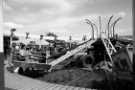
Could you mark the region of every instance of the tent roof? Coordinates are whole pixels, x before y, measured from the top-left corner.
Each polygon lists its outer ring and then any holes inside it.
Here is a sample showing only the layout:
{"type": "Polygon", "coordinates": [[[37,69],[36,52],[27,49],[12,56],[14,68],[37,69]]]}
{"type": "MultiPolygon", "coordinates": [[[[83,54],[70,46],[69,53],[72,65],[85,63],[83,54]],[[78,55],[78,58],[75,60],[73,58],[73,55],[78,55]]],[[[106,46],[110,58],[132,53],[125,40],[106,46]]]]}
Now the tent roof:
{"type": "Polygon", "coordinates": [[[44,40],[36,40],[36,44],[43,45],[48,45],[49,43],[43,39],[44,40]]]}
{"type": "Polygon", "coordinates": [[[27,39],[23,38],[19,38],[19,40],[15,41],[12,42],[17,43],[23,43],[27,45],[28,43],[29,45],[31,41],[35,41],[35,44],[40,45],[48,45],[49,43],[43,39],[44,40],[34,39],[31,38],[27,39]]]}

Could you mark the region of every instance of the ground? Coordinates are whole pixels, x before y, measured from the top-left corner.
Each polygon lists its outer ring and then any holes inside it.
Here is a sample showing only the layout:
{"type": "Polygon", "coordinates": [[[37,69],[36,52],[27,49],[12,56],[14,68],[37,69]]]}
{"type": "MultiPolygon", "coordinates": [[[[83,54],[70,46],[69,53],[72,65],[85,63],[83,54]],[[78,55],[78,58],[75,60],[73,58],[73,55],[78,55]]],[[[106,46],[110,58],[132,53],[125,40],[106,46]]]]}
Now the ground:
{"type": "Polygon", "coordinates": [[[27,77],[19,75],[16,73],[12,73],[8,72],[5,68],[5,87],[8,87],[7,90],[79,90],[77,89],[82,90],[92,90],[90,89],[78,87],[67,86],[56,84],[49,83],[44,81],[44,82],[42,81],[27,77]]]}

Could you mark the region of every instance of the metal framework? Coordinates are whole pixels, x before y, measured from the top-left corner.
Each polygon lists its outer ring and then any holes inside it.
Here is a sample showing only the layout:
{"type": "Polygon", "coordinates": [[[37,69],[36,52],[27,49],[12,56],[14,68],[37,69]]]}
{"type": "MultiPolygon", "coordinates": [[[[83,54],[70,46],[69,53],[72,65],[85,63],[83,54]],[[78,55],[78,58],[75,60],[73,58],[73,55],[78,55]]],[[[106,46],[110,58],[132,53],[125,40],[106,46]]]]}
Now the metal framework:
{"type": "Polygon", "coordinates": [[[94,28],[93,24],[89,19],[85,19],[86,23],[90,25],[92,29],[92,39],[94,39],[94,28]]]}
{"type": "Polygon", "coordinates": [[[108,38],[109,38],[111,33],[109,32],[111,32],[110,29],[110,23],[113,17],[113,15],[109,18],[108,25],[108,38]]]}
{"type": "Polygon", "coordinates": [[[123,18],[121,17],[120,17],[113,22],[115,23],[112,23],[110,29],[113,29],[112,34],[114,38],[115,35],[115,27],[117,22],[123,18]]]}
{"type": "Polygon", "coordinates": [[[111,55],[116,52],[116,50],[112,44],[110,40],[111,39],[103,38],[102,37],[102,41],[104,45],[108,55],[112,63],[112,59],[111,55]]]}

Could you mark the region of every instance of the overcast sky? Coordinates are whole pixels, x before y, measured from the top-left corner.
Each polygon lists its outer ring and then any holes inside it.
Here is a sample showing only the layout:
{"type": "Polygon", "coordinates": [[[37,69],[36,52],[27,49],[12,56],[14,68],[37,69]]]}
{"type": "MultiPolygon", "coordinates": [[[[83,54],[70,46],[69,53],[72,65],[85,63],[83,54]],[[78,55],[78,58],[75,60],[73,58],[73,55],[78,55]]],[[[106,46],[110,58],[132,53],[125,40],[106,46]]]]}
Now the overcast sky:
{"type": "Polygon", "coordinates": [[[4,15],[4,26],[5,32],[9,32],[11,27],[13,27],[17,28],[17,32],[16,33],[24,34],[25,36],[25,32],[29,32],[32,34],[30,35],[35,35],[44,34],[48,32],[54,32],[64,39],[64,38],[68,38],[69,35],[73,35],[73,38],[79,38],[83,36],[84,35],[86,35],[90,37],[91,30],[90,26],[85,23],[85,18],[89,18],[91,20],[97,25],[98,25],[98,16],[102,16],[103,29],[105,29],[106,22],[108,21],[108,17],[112,15],[114,15],[113,21],[120,16],[124,18],[120,21],[118,23],[116,26],[116,32],[123,35],[132,34],[132,0],[5,0],[3,11],[4,15]]]}

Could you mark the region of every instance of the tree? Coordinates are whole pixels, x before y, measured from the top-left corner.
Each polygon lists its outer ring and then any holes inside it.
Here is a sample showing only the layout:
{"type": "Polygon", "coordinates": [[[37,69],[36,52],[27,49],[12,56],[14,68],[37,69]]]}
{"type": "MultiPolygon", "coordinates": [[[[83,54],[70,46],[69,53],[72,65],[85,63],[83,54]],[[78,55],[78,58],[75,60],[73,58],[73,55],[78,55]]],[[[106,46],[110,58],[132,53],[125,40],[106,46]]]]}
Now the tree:
{"type": "Polygon", "coordinates": [[[42,40],[44,36],[45,35],[40,35],[40,40],[42,40]]]}
{"type": "Polygon", "coordinates": [[[47,36],[54,37],[54,41],[55,39],[56,41],[58,36],[52,32],[50,32],[45,35],[47,36]]]}
{"type": "Polygon", "coordinates": [[[72,40],[72,36],[69,36],[69,40],[71,41],[72,40]]]}

